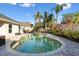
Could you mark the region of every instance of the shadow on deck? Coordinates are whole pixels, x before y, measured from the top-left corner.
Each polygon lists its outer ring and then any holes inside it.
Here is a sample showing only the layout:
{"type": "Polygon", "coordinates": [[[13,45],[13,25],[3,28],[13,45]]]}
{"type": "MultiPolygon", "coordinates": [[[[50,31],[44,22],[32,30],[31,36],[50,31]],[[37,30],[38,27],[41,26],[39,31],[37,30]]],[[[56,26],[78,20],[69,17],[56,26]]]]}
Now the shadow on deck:
{"type": "Polygon", "coordinates": [[[5,36],[0,36],[0,46],[4,45],[5,43],[5,36]]]}

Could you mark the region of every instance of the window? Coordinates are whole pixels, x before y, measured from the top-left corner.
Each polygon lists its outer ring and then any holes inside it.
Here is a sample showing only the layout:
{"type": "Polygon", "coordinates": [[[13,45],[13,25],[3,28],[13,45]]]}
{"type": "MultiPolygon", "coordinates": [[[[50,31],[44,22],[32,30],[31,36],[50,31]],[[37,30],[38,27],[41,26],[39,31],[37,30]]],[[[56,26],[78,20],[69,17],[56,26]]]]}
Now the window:
{"type": "Polygon", "coordinates": [[[31,28],[33,25],[34,24],[31,24],[31,28]]]}
{"type": "Polygon", "coordinates": [[[9,24],[9,33],[12,33],[12,25],[9,24]]]}
{"type": "Polygon", "coordinates": [[[19,27],[19,33],[20,31],[20,25],[19,27]]]}

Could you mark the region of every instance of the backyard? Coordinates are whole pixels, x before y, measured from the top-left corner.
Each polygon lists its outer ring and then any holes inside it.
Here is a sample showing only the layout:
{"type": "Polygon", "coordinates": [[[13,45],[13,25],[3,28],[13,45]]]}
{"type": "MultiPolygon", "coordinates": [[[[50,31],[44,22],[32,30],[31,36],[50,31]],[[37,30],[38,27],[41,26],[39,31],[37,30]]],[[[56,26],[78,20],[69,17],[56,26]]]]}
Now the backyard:
{"type": "MultiPolygon", "coordinates": [[[[1,23],[0,22],[1,26],[5,23],[9,24],[7,26],[9,25],[9,35],[4,35],[10,38],[6,39],[5,37],[5,39],[1,38],[0,39],[0,40],[3,39],[4,42],[0,41],[3,43],[0,44],[4,44],[0,47],[0,55],[5,56],[78,56],[79,54],[79,13],[78,11],[67,13],[63,13],[63,15],[62,12],[64,12],[64,7],[66,8],[69,5],[65,4],[55,4],[54,8],[49,8],[50,12],[46,10],[42,11],[44,12],[38,11],[34,11],[33,18],[34,24],[33,24],[29,22],[21,22],[23,23],[15,21],[14,21],[11,19],[5,16],[2,18],[5,19],[7,18],[10,21],[6,21],[2,20],[0,21],[4,23],[1,23]],[[59,23],[57,22],[61,19],[58,17],[62,14],[62,18],[61,22],[59,23]],[[12,32],[12,30],[13,28],[13,31],[15,32],[12,32]],[[14,27],[12,28],[12,26],[14,26],[14,27]],[[15,27],[14,25],[16,25],[15,27]],[[13,35],[15,36],[12,36],[13,35]],[[12,37],[9,37],[10,36],[12,37]]],[[[4,33],[1,34],[2,30],[2,28],[0,33],[1,35],[4,34],[4,33]]],[[[8,29],[6,28],[4,31],[5,31],[8,29]]],[[[4,15],[0,16],[1,17],[4,15]]],[[[29,16],[29,14],[27,15],[29,16]]],[[[31,17],[27,17],[29,18],[31,17]]],[[[66,12],[66,9],[65,11],[66,12]]]]}
{"type": "Polygon", "coordinates": [[[57,23],[59,13],[62,12],[64,6],[68,6],[65,4],[61,4],[63,5],[56,5],[55,9],[54,7],[54,11],[56,14],[56,19],[53,13],[48,13],[46,10],[43,15],[39,12],[35,13],[37,14],[33,16],[35,16],[35,24],[34,29],[39,32],[44,32],[48,33],[62,37],[63,37],[76,42],[79,42],[79,12],[70,13],[64,14],[62,18],[63,18],[61,22],[62,23],[57,23]],[[43,19],[43,20],[41,23],[41,19],[43,19]]]}

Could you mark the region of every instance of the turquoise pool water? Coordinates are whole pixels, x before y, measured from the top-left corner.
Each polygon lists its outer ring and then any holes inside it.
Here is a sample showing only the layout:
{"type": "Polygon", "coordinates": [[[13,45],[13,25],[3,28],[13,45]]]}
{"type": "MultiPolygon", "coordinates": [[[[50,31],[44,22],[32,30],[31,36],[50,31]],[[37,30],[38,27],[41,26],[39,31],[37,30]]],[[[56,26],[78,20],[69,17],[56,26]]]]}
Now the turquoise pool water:
{"type": "Polygon", "coordinates": [[[43,37],[37,36],[31,36],[30,38],[26,38],[28,37],[24,38],[24,42],[15,49],[17,51],[24,53],[38,53],[49,52],[55,50],[61,46],[61,43],[58,41],[54,39],[48,38],[44,36],[43,37]]]}

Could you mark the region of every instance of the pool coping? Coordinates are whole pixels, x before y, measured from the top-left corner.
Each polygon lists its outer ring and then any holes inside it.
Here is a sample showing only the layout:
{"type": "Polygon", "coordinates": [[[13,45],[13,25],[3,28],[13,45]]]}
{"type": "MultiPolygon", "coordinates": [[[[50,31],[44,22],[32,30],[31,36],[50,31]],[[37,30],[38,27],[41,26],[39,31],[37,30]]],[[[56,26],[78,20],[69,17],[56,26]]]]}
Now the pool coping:
{"type": "Polygon", "coordinates": [[[6,48],[8,51],[9,52],[15,55],[20,56],[46,56],[53,55],[58,52],[65,50],[65,45],[63,41],[62,42],[60,38],[59,40],[59,38],[47,33],[41,33],[47,35],[48,38],[52,38],[53,40],[53,38],[58,41],[62,44],[61,47],[60,47],[55,50],[49,52],[37,53],[23,53],[12,49],[10,46],[12,42],[7,42],[6,47],[6,48]]]}

